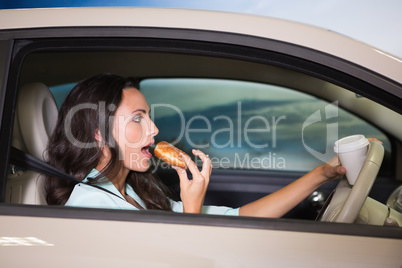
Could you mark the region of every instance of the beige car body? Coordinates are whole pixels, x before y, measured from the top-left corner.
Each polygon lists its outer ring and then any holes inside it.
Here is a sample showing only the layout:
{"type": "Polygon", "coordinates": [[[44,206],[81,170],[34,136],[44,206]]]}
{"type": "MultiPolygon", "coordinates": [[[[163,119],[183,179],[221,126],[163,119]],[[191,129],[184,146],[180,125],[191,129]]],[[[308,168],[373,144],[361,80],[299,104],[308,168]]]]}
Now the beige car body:
{"type": "MultiPolygon", "coordinates": [[[[222,267],[402,267],[402,246],[401,231],[392,227],[379,237],[375,233],[379,227],[332,223],[320,223],[274,219],[235,218],[219,216],[183,215],[146,211],[135,212],[88,209],[61,208],[31,205],[12,205],[2,204],[0,208],[0,266],[7,267],[222,267]]],[[[246,15],[201,11],[173,9],[137,8],[62,8],[58,9],[0,10],[0,53],[12,48],[12,41],[8,40],[14,35],[19,39],[25,32],[29,37],[31,29],[37,31],[31,35],[41,38],[41,31],[52,28],[109,27],[138,27],[188,29],[240,34],[261,38],[267,38],[310,48],[334,56],[376,72],[398,84],[402,84],[402,60],[392,55],[333,32],[287,21],[246,15]]],[[[354,94],[329,96],[333,99],[340,99],[358,114],[371,120],[402,141],[402,116],[394,111],[371,102],[355,104],[354,94]]],[[[6,82],[9,71],[7,67],[10,59],[0,54],[0,83],[2,93],[6,88],[6,82]]],[[[402,92],[390,92],[401,99],[402,92]]],[[[310,92],[320,96],[321,92],[310,92]]],[[[103,36],[108,36],[107,30],[103,36]]]]}

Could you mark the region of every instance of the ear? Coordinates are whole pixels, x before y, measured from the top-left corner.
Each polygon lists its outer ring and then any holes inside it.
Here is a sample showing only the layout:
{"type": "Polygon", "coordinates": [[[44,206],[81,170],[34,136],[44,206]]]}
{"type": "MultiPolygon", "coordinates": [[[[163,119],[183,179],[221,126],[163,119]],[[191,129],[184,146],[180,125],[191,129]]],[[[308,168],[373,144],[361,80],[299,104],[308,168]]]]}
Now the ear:
{"type": "Polygon", "coordinates": [[[95,140],[98,142],[98,146],[101,147],[101,145],[103,142],[103,140],[100,132],[99,129],[96,129],[94,136],[95,140]]]}

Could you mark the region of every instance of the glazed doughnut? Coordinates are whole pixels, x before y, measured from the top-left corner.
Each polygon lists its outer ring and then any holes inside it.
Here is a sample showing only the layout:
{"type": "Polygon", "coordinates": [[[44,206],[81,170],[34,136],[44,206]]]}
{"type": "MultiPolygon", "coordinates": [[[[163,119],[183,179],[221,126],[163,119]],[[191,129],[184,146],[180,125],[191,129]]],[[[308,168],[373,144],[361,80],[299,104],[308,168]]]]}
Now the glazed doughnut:
{"type": "Polygon", "coordinates": [[[156,146],[154,150],[154,152],[155,156],[172,166],[175,166],[180,167],[185,169],[188,167],[187,166],[183,158],[183,155],[188,155],[182,151],[171,144],[167,142],[163,141],[160,141],[156,146]]]}

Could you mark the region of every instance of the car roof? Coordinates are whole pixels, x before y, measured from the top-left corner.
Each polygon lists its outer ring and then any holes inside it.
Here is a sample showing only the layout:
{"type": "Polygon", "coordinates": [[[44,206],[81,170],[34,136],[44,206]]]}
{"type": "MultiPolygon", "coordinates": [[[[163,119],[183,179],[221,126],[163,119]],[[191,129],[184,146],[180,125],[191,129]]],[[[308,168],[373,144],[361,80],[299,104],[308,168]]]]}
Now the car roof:
{"type": "Polygon", "coordinates": [[[343,35],[328,30],[294,22],[278,19],[252,15],[209,11],[162,8],[126,7],[83,7],[81,8],[57,8],[0,10],[0,33],[8,30],[65,27],[146,27],[203,30],[254,36],[271,39],[306,47],[332,55],[354,63],[376,72],[393,80],[402,85],[402,59],[343,35]]]}

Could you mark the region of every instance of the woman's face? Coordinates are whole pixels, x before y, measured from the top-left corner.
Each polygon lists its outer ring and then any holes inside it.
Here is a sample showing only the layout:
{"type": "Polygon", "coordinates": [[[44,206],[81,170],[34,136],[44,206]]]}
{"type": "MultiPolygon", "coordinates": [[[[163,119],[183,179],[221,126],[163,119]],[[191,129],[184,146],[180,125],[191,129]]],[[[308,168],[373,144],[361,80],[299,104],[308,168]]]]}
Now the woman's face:
{"type": "Polygon", "coordinates": [[[151,119],[149,113],[150,113],[150,109],[143,94],[138,90],[134,88],[128,88],[123,90],[122,101],[116,110],[113,122],[113,136],[117,143],[121,152],[120,157],[124,164],[125,168],[136,171],[143,172],[149,169],[151,156],[153,155],[149,152],[150,145],[154,144],[154,137],[160,132],[151,119]]]}

